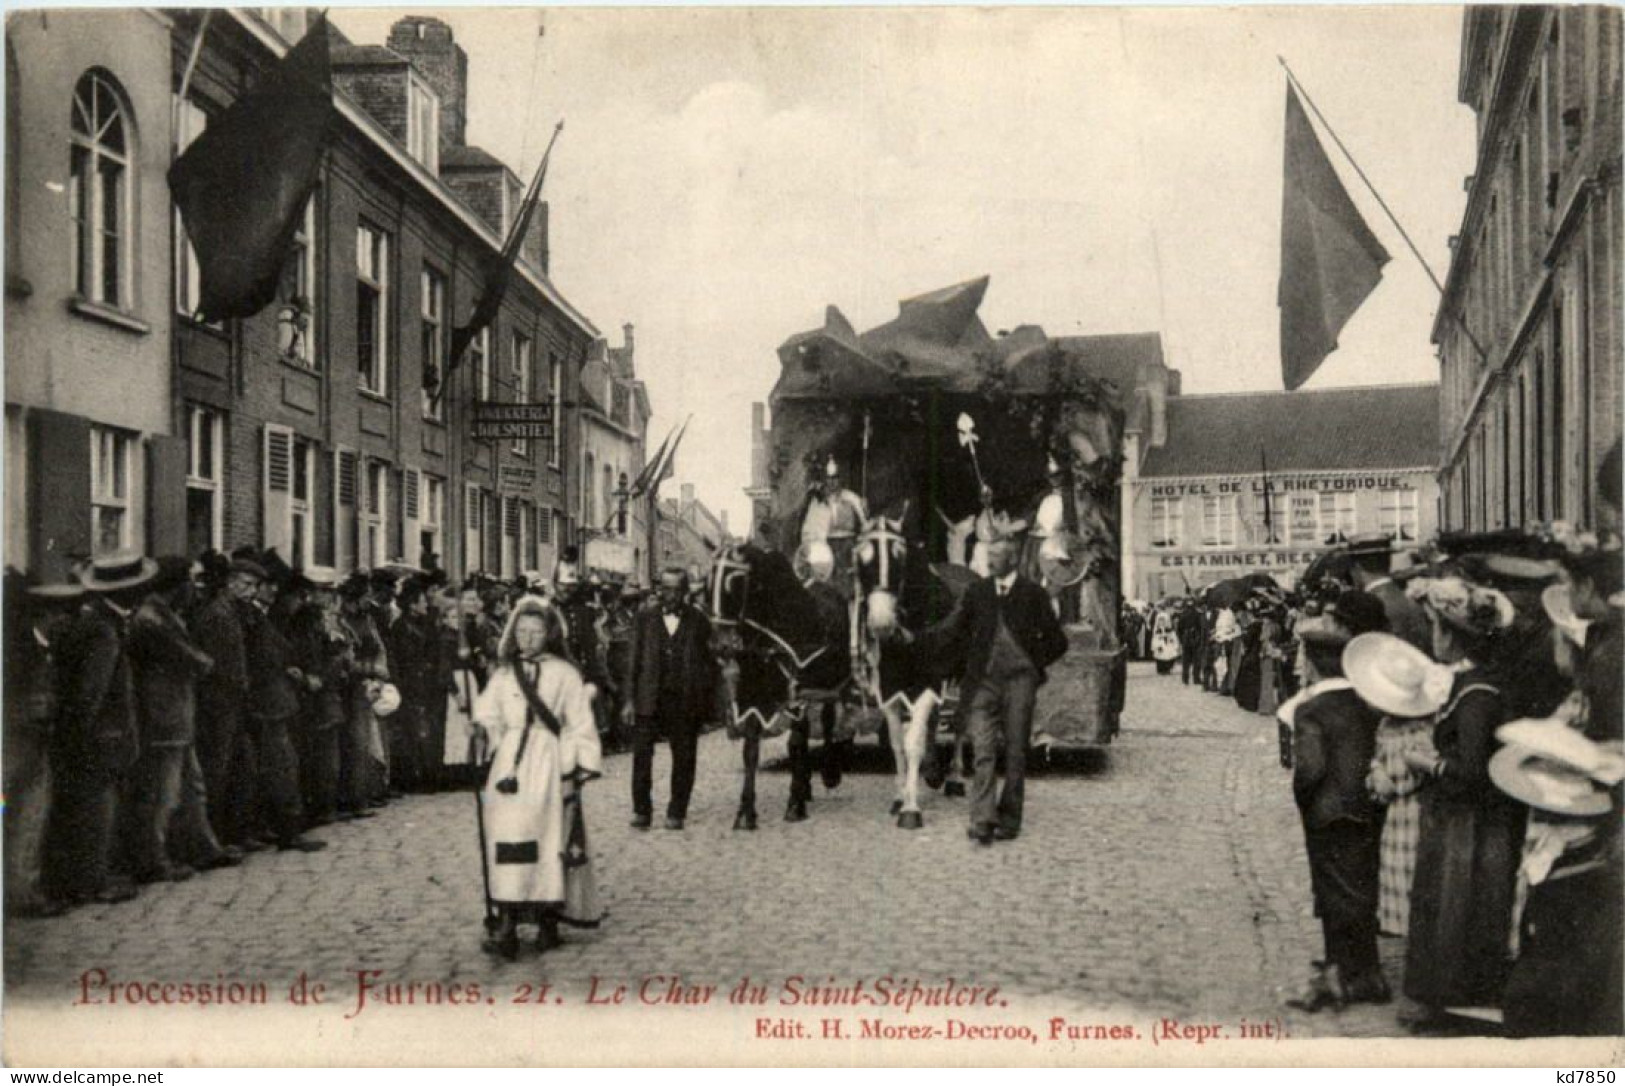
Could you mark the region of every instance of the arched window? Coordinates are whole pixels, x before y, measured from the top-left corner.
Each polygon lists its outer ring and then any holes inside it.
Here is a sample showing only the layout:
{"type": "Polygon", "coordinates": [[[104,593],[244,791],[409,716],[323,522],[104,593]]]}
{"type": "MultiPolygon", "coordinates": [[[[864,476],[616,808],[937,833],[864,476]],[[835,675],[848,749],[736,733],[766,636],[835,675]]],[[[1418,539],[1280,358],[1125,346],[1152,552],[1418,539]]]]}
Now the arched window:
{"type": "Polygon", "coordinates": [[[120,87],[107,72],[92,68],[79,79],[72,104],[69,209],[73,224],[72,273],[76,291],[86,299],[128,309],[131,230],[130,164],[135,158],[134,132],[120,87]]]}

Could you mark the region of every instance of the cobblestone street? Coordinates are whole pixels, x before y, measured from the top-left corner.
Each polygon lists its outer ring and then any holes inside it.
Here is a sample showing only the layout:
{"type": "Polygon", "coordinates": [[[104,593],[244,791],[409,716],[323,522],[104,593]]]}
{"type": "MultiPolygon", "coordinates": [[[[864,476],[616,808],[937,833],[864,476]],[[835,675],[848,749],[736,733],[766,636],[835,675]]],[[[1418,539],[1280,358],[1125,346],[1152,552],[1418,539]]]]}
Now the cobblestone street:
{"type": "MultiPolygon", "coordinates": [[[[983,850],[965,839],[965,801],[925,792],[925,829],[911,834],[892,827],[889,757],[861,740],[856,770],[833,792],[818,787],[810,822],[779,821],[789,777],[777,764],[763,774],[760,832],[733,832],[739,750],[718,732],[702,742],[700,779],[686,832],[628,829],[628,756],[613,756],[587,798],[593,850],[611,916],[600,932],[567,932],[568,946],[544,959],[547,976],[564,990],[585,988],[590,974],[622,979],[661,973],[705,984],[803,974],[810,980],[893,976],[999,983],[1017,1003],[1058,1014],[1127,1007],[1143,1014],[1279,1020],[1291,1036],[1393,1034],[1393,1007],[1293,1019],[1280,1006],[1280,990],[1301,980],[1320,940],[1309,907],[1307,872],[1286,773],[1278,767],[1274,722],[1138,664],[1132,668],[1124,729],[1108,750],[1040,769],[1030,784],[1022,839],[983,850]]],[[[262,854],[238,868],[148,890],[130,905],[82,908],[60,920],[11,922],[4,952],[9,997],[67,1002],[85,968],[103,968],[113,980],[312,976],[343,980],[357,969],[377,968],[394,978],[501,980],[536,975],[534,959],[508,965],[482,954],[473,799],[466,793],[409,798],[372,820],[322,830],[331,847],[319,854],[262,854]]],[[[657,805],[667,764],[664,747],[657,756],[657,805]]],[[[768,746],[763,762],[782,756],[783,740],[768,746]]]]}

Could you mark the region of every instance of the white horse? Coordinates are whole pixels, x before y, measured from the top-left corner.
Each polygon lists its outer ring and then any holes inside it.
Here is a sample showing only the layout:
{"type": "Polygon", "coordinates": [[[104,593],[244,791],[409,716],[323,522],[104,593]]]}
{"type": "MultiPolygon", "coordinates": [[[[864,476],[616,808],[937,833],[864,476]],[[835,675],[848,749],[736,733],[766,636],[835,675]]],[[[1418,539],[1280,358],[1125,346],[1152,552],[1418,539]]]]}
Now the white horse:
{"type": "MultiPolygon", "coordinates": [[[[905,614],[922,624],[947,614],[948,589],[935,581],[923,557],[911,562],[909,543],[902,529],[903,519],[880,516],[867,521],[858,538],[855,561],[861,593],[863,644],[864,686],[884,713],[896,767],[896,796],[891,809],[901,829],[920,829],[923,825],[918,784],[934,745],[937,709],[942,705],[946,673],[927,645],[917,642],[905,623],[905,614]]],[[[957,745],[949,766],[945,795],[965,794],[958,778],[957,745]]]]}

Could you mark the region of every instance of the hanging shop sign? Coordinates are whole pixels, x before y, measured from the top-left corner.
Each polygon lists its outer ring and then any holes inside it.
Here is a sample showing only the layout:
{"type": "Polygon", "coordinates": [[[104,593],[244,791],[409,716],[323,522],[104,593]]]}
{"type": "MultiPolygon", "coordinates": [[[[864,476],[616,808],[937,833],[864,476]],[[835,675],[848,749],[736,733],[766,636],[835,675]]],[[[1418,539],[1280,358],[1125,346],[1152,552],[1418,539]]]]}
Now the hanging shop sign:
{"type": "Polygon", "coordinates": [[[553,403],[549,402],[533,404],[478,402],[473,405],[470,435],[477,440],[523,440],[552,441],[554,429],[553,403]]]}

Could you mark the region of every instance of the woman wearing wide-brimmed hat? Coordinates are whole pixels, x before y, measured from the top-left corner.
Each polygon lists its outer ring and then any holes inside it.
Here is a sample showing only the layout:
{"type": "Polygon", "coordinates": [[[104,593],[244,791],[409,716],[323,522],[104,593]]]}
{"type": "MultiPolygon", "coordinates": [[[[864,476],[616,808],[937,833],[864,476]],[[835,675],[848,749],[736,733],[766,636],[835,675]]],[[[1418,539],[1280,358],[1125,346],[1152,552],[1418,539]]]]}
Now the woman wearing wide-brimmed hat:
{"type": "Polygon", "coordinates": [[[1619,785],[1625,778],[1625,757],[1617,743],[1595,743],[1564,717],[1520,720],[1499,729],[1504,745],[1491,761],[1491,777],[1499,789],[1531,808],[1529,830],[1519,874],[1521,897],[1518,955],[1507,984],[1504,1005],[1506,1030],[1512,1036],[1619,1035],[1622,1025],[1621,956],[1625,953],[1619,911],[1622,894],[1619,823],[1619,785]]]}
{"type": "Polygon", "coordinates": [[[1503,593],[1453,576],[1415,578],[1406,592],[1423,605],[1431,624],[1435,658],[1455,673],[1433,734],[1436,755],[1411,754],[1406,761],[1433,779],[1422,795],[1416,876],[1412,888],[1404,992],[1424,1009],[1406,1024],[1419,1033],[1435,1029],[1446,1009],[1498,1006],[1509,967],[1508,950],[1514,886],[1525,822],[1525,810],[1496,789],[1489,777],[1489,762],[1498,745],[1495,732],[1508,715],[1501,679],[1483,665],[1496,657],[1496,641],[1514,622],[1513,604],[1503,593]]]}
{"type": "Polygon", "coordinates": [[[1625,939],[1619,904],[1625,897],[1625,855],[1621,846],[1621,779],[1625,777],[1625,756],[1621,755],[1620,624],[1621,551],[1599,549],[1594,542],[1565,558],[1566,582],[1546,588],[1541,600],[1548,617],[1577,654],[1577,690],[1551,719],[1517,721],[1499,730],[1505,745],[1491,761],[1491,777],[1500,789],[1531,808],[1518,881],[1523,902],[1518,925],[1519,953],[1504,995],[1505,1027],[1511,1036],[1591,1035],[1618,1036],[1625,1027],[1625,939]]]}
{"type": "Polygon", "coordinates": [[[1455,675],[1395,634],[1375,633],[1356,638],[1344,660],[1345,670],[1363,700],[1383,714],[1377,733],[1375,751],[1365,783],[1374,800],[1387,806],[1381,848],[1378,925],[1383,935],[1404,936],[1409,930],[1410,904],[1420,826],[1420,791],[1434,778],[1420,766],[1432,766],[1437,756],[1432,737],[1437,714],[1448,699],[1455,675]]]}
{"type": "Polygon", "coordinates": [[[594,927],[600,918],[595,901],[584,899],[587,871],[585,828],[580,809],[580,784],[601,774],[601,748],[588,685],[568,657],[564,620],[557,610],[537,597],[522,597],[510,616],[498,647],[498,669],[478,699],[473,718],[489,735],[494,753],[480,799],[481,841],[488,904],[496,909],[495,924],[485,949],[511,959],[518,955],[518,923],[537,922],[539,950],[557,946],[559,921],[594,927]]]}

